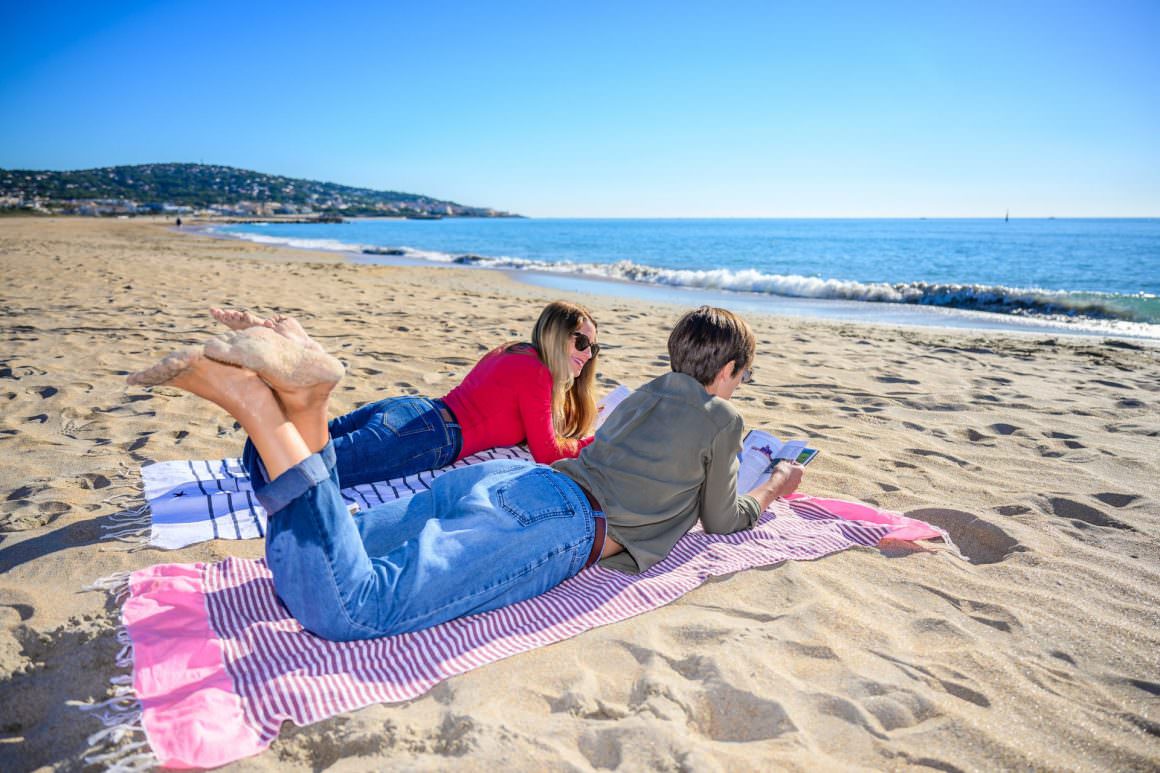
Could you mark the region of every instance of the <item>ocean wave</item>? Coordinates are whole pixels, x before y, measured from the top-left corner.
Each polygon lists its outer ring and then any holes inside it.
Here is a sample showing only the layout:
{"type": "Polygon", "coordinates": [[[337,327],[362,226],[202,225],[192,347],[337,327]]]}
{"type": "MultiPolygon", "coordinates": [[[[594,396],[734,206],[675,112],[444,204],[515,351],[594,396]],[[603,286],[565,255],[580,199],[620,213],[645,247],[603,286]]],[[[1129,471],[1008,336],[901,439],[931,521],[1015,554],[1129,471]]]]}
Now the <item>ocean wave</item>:
{"type": "Polygon", "coordinates": [[[1006,287],[998,285],[922,282],[868,282],[796,275],[770,274],[753,269],[667,269],[625,261],[610,263],[549,262],[516,257],[445,253],[402,246],[392,247],[343,243],[335,240],[284,238],[234,233],[249,240],[312,249],[333,249],[365,253],[368,257],[391,256],[496,269],[571,274],[586,277],[708,290],[719,290],[799,298],[922,305],[1023,316],[1115,321],[1160,324],[1160,299],[1153,295],[1143,294],[1128,296],[1104,293],[1006,287]]]}
{"type": "MultiPolygon", "coordinates": [[[[1087,292],[1054,291],[1035,288],[1013,288],[994,285],[921,282],[894,283],[854,281],[796,275],[767,274],[753,269],[711,269],[707,270],[665,269],[623,261],[611,264],[552,263],[515,258],[493,258],[471,255],[449,257],[451,262],[492,268],[556,272],[635,282],[701,289],[721,290],[802,298],[924,305],[997,313],[1160,323],[1160,299],[1150,295],[1128,296],[1087,292]]],[[[427,259],[447,260],[429,255],[427,259]]]]}
{"type": "MultiPolygon", "coordinates": [[[[207,229],[207,232],[239,238],[256,243],[287,246],[299,249],[352,252],[359,252],[364,249],[371,248],[372,245],[353,244],[334,239],[300,238],[273,236],[234,231],[219,227],[207,229]]],[[[249,227],[263,226],[267,224],[249,224],[249,227]]]]}

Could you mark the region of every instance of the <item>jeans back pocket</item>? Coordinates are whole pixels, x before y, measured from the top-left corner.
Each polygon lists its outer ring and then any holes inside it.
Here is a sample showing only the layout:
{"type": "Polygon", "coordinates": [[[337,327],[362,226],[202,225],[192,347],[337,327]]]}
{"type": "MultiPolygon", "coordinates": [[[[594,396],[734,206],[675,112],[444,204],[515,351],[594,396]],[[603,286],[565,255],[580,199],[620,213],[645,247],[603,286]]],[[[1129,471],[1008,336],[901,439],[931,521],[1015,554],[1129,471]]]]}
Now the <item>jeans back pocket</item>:
{"type": "Polygon", "coordinates": [[[566,518],[575,515],[575,509],[565,487],[566,482],[560,480],[562,474],[545,467],[535,467],[507,481],[497,488],[495,493],[497,504],[525,526],[553,518],[566,518]]]}
{"type": "Polygon", "coordinates": [[[398,437],[402,438],[432,432],[437,421],[442,424],[442,420],[429,400],[422,398],[400,397],[383,401],[382,410],[380,416],[382,425],[398,437]]]}

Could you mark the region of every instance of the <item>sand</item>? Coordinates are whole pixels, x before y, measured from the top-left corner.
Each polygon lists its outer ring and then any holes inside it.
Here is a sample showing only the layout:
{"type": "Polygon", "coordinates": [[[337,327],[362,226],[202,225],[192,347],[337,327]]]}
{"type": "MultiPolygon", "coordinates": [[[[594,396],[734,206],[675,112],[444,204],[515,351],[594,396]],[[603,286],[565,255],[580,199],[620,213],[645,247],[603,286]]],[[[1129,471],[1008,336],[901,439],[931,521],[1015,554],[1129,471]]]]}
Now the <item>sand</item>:
{"type": "MultiPolygon", "coordinates": [[[[748,424],[814,440],[824,453],[808,470],[803,490],[904,511],[948,528],[973,564],[904,544],[747,572],[710,582],[666,608],[456,677],[408,704],[376,706],[305,728],[287,727],[268,752],[228,767],[232,770],[497,769],[735,769],[1142,770],[1160,767],[1160,359],[1157,349],[1113,341],[910,330],[749,316],[760,340],[754,382],[734,398],[748,424]]],[[[142,503],[130,496],[143,461],[235,456],[243,440],[233,421],[208,404],[170,388],[128,388],[124,376],[221,328],[206,313],[215,305],[294,314],[349,370],[333,399],[336,412],[388,394],[443,394],[495,343],[526,335],[548,292],[481,269],[355,266],[323,253],[296,252],[175,232],[160,222],[78,219],[1,219],[0,246],[4,321],[0,373],[0,770],[79,769],[98,722],[72,704],[104,699],[115,675],[117,607],[107,594],[81,590],[99,577],[152,564],[261,555],[260,542],[208,542],[177,551],[145,549],[101,538],[115,513],[142,503]]],[[[679,308],[575,294],[596,313],[603,347],[600,383],[635,386],[668,368],[660,353],[679,308]]]]}

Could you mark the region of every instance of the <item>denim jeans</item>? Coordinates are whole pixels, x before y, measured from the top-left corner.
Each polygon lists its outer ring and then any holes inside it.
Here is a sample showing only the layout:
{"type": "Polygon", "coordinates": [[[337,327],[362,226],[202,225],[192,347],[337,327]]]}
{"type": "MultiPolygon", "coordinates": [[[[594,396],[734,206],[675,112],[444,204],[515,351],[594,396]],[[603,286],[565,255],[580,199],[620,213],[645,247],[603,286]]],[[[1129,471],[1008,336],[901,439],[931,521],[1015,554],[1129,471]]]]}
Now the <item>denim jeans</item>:
{"type": "Polygon", "coordinates": [[[568,477],[544,465],[514,460],[496,460],[449,471],[436,479],[431,489],[406,500],[392,502],[350,515],[340,494],[334,446],[330,444],[270,482],[256,454],[248,456],[256,494],[269,514],[265,552],[278,595],[294,617],[310,632],[331,640],[365,639],[417,630],[466,615],[487,611],[542,594],[583,568],[595,539],[595,516],[581,488],[568,477]]]}
{"type": "MultiPolygon", "coordinates": [[[[458,423],[445,421],[437,403],[425,397],[394,397],[371,403],[329,422],[329,430],[337,460],[337,468],[343,486],[352,486],[388,480],[446,466],[457,460],[462,447],[462,432],[458,423]]],[[[252,451],[247,441],[247,454],[252,451]]]]}

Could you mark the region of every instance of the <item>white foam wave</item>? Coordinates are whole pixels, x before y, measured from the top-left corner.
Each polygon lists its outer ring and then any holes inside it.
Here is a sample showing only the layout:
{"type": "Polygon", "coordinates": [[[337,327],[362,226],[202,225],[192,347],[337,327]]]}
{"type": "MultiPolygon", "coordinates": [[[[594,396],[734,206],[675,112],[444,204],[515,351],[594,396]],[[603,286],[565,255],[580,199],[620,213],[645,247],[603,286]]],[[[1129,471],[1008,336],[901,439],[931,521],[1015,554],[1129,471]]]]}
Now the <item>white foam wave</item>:
{"type": "Polygon", "coordinates": [[[753,269],[668,269],[639,264],[626,260],[610,264],[542,261],[502,256],[458,255],[403,246],[396,248],[346,243],[329,239],[305,239],[234,233],[251,241],[311,249],[380,253],[385,249],[397,250],[408,258],[440,263],[452,263],[496,269],[523,270],[571,274],[606,279],[700,289],[764,294],[809,299],[915,304],[1020,315],[1049,316],[1152,322],[1160,318],[1160,304],[1154,296],[1125,297],[1099,293],[1058,291],[1035,288],[1016,288],[992,285],[919,282],[895,283],[858,281],[797,275],[769,274],[753,269]]]}
{"type": "Polygon", "coordinates": [[[333,239],[312,239],[268,236],[261,234],[246,234],[233,233],[229,235],[240,236],[249,241],[260,243],[287,246],[302,249],[351,252],[360,252],[366,245],[348,243],[333,239]]]}

